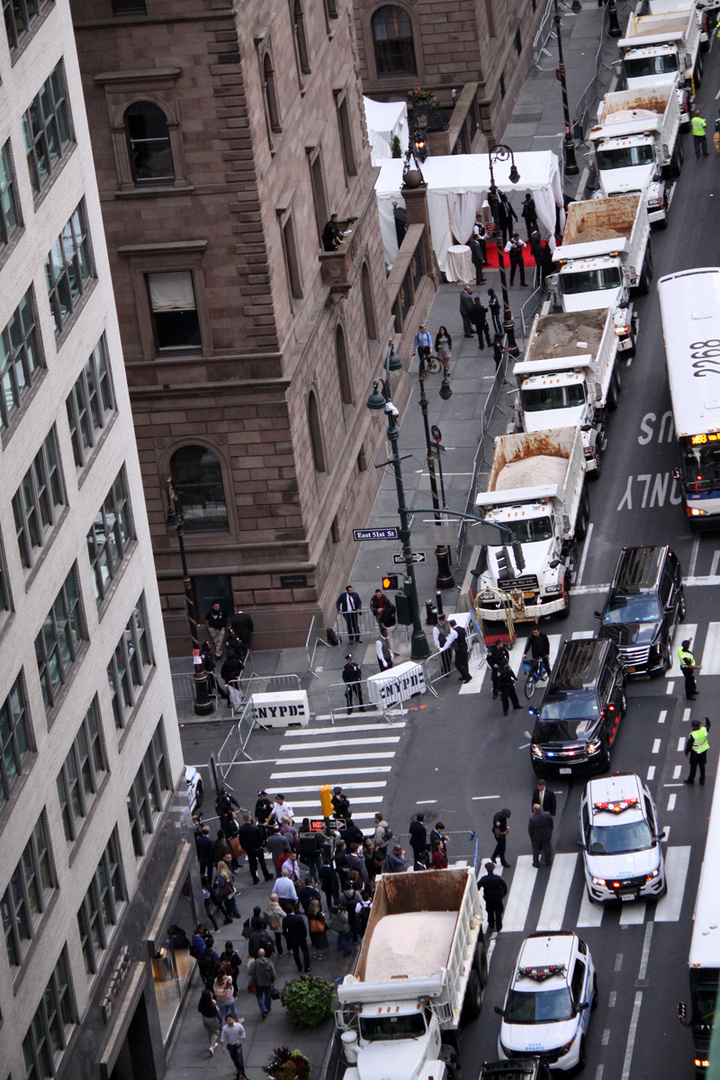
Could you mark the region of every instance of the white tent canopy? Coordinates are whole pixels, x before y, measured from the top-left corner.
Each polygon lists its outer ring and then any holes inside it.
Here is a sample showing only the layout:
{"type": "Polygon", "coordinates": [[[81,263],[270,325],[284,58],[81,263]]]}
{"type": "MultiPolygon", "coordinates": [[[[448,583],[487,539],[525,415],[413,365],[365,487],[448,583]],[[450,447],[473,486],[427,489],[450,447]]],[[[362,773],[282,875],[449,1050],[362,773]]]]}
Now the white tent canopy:
{"type": "Polygon", "coordinates": [[[407,149],[409,136],[407,103],[403,101],[379,102],[367,97],[363,97],[371,154],[372,165],[378,165],[383,160],[392,158],[392,143],[394,135],[399,138],[403,155],[407,149]]]}
{"type": "MultiPolygon", "coordinates": [[[[421,167],[428,190],[428,203],[432,243],[440,268],[444,271],[447,248],[454,243],[466,243],[470,237],[476,214],[481,211],[490,187],[489,159],[487,154],[428,157],[421,167]]],[[[541,235],[544,240],[555,235],[556,207],[563,208],[563,197],[558,159],[552,151],[515,153],[515,163],[521,178],[516,185],[509,181],[510,161],[499,161],[493,165],[497,188],[506,193],[518,214],[522,195],[531,192],[535,203],[541,235]]],[[[386,263],[391,266],[396,258],[398,248],[392,204],[405,205],[401,193],[403,161],[396,159],[380,160],[381,172],[375,185],[382,231],[386,263]]],[[[565,224],[562,213],[560,225],[565,224]]]]}

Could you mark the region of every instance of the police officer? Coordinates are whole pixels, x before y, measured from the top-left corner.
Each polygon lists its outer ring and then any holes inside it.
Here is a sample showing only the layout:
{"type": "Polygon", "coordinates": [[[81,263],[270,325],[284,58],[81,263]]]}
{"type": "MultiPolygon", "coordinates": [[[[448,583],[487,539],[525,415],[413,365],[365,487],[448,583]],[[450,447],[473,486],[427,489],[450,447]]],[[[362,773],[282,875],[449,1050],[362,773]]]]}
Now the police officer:
{"type": "Polygon", "coordinates": [[[491,932],[495,930],[502,931],[502,919],[504,908],[503,901],[508,892],[508,887],[502,877],[496,876],[494,872],[495,868],[493,862],[488,861],[485,865],[486,874],[477,881],[478,888],[482,889],[488,918],[488,930],[491,932]]]}
{"type": "Polygon", "coordinates": [[[700,159],[701,156],[708,157],[708,152],[706,140],[706,120],[700,116],[699,110],[696,107],[691,122],[694,146],[696,159],[700,159]]]}
{"type": "Polygon", "coordinates": [[[342,678],[346,686],[345,694],[348,714],[353,712],[353,699],[355,699],[361,710],[364,706],[361,683],[362,679],[362,674],[360,666],[355,662],[351,653],[345,656],[345,665],[342,672],[342,678]]]}
{"type": "Polygon", "coordinates": [[[505,858],[507,837],[509,830],[508,820],[512,812],[508,809],[501,809],[498,813],[494,815],[492,825],[492,832],[496,842],[495,848],[491,857],[493,863],[499,858],[503,867],[507,868],[511,865],[505,858]]]}
{"type": "Polygon", "coordinates": [[[685,692],[687,700],[694,700],[698,693],[698,689],[695,678],[695,671],[700,669],[695,664],[694,657],[690,649],[691,642],[689,638],[682,642],[678,652],[682,672],[685,682],[685,692]]]}
{"type": "Polygon", "coordinates": [[[498,678],[498,684],[503,710],[503,715],[507,717],[509,712],[508,705],[510,700],[512,702],[514,711],[522,708],[519,703],[515,687],[518,682],[518,680],[511,668],[509,662],[506,662],[501,669],[498,678]]]}
{"type": "Polygon", "coordinates": [[[487,662],[491,672],[492,686],[492,695],[493,699],[497,699],[499,692],[498,680],[500,672],[505,664],[509,662],[509,653],[503,642],[502,638],[498,638],[494,644],[488,649],[487,658],[487,662]]]}
{"type": "Polygon", "coordinates": [[[523,249],[528,245],[520,238],[519,233],[515,232],[512,237],[506,244],[504,248],[505,253],[509,254],[510,262],[510,286],[514,285],[516,270],[519,270],[521,287],[526,287],[525,273],[523,257],[523,249]]]}
{"type": "Polygon", "coordinates": [[[694,719],[691,723],[692,729],[685,746],[685,756],[689,758],[689,774],[684,783],[693,785],[697,768],[699,772],[699,785],[704,787],[707,753],[709,749],[708,732],[712,724],[706,715],[701,721],[694,719]]]}

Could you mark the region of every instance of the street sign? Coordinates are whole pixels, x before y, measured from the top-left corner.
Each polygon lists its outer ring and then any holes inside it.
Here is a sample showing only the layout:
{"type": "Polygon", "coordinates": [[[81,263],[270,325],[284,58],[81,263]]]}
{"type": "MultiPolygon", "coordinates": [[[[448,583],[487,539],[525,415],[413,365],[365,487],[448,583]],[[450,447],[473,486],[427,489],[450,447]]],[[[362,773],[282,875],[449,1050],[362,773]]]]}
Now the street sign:
{"type": "Polygon", "coordinates": [[[439,444],[442,440],[441,431],[437,425],[432,425],[431,430],[432,437],[435,442],[439,444]]]}
{"type": "Polygon", "coordinates": [[[398,527],[387,527],[389,528],[363,529],[357,529],[353,530],[353,538],[355,541],[378,540],[390,540],[398,538],[398,527]]]}
{"type": "MultiPolygon", "coordinates": [[[[427,560],[424,552],[416,552],[411,554],[410,559],[411,563],[423,563],[427,560]]],[[[393,562],[396,564],[405,564],[406,560],[404,555],[400,554],[393,554],[393,562]]]]}

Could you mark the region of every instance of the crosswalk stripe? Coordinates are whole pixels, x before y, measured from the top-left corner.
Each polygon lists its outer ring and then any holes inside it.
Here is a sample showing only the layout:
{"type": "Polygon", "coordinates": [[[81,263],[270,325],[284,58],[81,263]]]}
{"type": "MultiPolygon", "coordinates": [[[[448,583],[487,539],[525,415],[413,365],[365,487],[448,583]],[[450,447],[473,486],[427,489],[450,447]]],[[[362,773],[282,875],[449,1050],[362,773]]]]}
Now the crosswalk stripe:
{"type": "Polygon", "coordinates": [[[699,674],[702,675],[715,675],[720,674],[720,622],[709,622],[707,632],[701,663],[702,669],[699,674]]]}
{"type": "Polygon", "coordinates": [[[395,744],[400,741],[400,735],[388,737],[376,737],[365,739],[337,739],[319,742],[297,744],[282,744],[279,751],[295,751],[300,752],[331,747],[349,746],[351,747],[384,744],[382,745],[395,744]]]}
{"type": "Polygon", "coordinates": [[[654,918],[656,922],[670,922],[679,920],[687,877],[691,846],[677,846],[667,849],[665,857],[665,865],[668,888],[666,894],[657,903],[654,918]]]}
{"type": "Polygon", "coordinates": [[[585,630],[583,631],[576,631],[571,634],[571,640],[583,640],[592,639],[596,634],[591,630],[585,630]]]}
{"type": "MultiPolygon", "coordinates": [[[[673,646],[673,662],[672,666],[666,674],[667,679],[683,677],[681,672],[678,653],[678,649],[673,646]]],[[[697,630],[697,624],[683,623],[681,637],[679,634],[680,640],[690,639],[691,643],[691,652],[697,630]]]]}
{"type": "Polygon", "coordinates": [[[304,757],[292,757],[292,764],[302,764],[325,763],[340,761],[354,761],[356,762],[364,760],[372,761],[382,759],[390,760],[395,757],[395,751],[388,752],[368,753],[350,754],[346,753],[304,757]]]}
{"type": "MultiPolygon", "coordinates": [[[[357,806],[368,804],[378,804],[383,802],[383,795],[374,795],[372,796],[354,796],[352,800],[352,807],[351,807],[353,819],[358,816],[356,809],[357,806]]],[[[299,801],[294,799],[290,800],[294,810],[322,805],[319,798],[312,800],[303,800],[299,801]]],[[[285,788],[286,796],[289,792],[289,789],[285,788]]],[[[371,813],[366,816],[372,816],[371,813]]]]}
{"type": "Polygon", "coordinates": [[[325,777],[329,775],[335,778],[335,783],[340,783],[343,776],[372,775],[391,772],[391,766],[386,766],[367,766],[363,768],[357,768],[338,766],[325,770],[321,769],[298,771],[272,773],[270,779],[275,780],[293,779],[305,777],[325,777]]]}
{"type": "MultiPolygon", "coordinates": [[[[377,781],[357,782],[351,782],[343,785],[343,792],[355,791],[367,788],[383,788],[387,786],[387,780],[375,780],[377,781]]],[[[302,793],[313,792],[317,792],[319,785],[315,784],[310,785],[294,786],[285,786],[285,793],[287,797],[292,792],[302,793]]],[[[353,796],[353,802],[358,797],[362,802],[362,796],[357,797],[353,796]]],[[[275,764],[281,764],[281,761],[275,764]]]]}
{"type": "Polygon", "coordinates": [[[532,866],[532,855],[523,855],[517,859],[506,909],[503,919],[503,932],[518,931],[524,931],[526,921],[534,887],[537,876],[537,869],[532,866]]]}
{"type": "Polygon", "coordinates": [[[624,903],[620,913],[620,919],[619,921],[621,925],[639,925],[645,922],[646,906],[646,901],[636,900],[638,901],[624,903]]]}
{"type": "Polygon", "coordinates": [[[577,853],[570,854],[556,854],[553,860],[548,883],[546,889],[542,908],[537,926],[537,931],[558,930],[563,929],[563,921],[571,885],[577,862],[577,853]]]}
{"type": "Polygon", "coordinates": [[[321,727],[307,727],[300,729],[285,730],[284,737],[290,738],[295,737],[303,738],[316,735],[326,735],[333,733],[343,734],[353,732],[364,732],[376,730],[385,731],[400,729],[406,727],[407,721],[396,721],[391,726],[386,722],[381,724],[339,725],[328,725],[321,727]]]}
{"type": "Polygon", "coordinates": [[[600,926],[604,913],[604,909],[602,905],[591,902],[586,886],[583,891],[583,897],[577,922],[577,927],[595,927],[600,926]]]}

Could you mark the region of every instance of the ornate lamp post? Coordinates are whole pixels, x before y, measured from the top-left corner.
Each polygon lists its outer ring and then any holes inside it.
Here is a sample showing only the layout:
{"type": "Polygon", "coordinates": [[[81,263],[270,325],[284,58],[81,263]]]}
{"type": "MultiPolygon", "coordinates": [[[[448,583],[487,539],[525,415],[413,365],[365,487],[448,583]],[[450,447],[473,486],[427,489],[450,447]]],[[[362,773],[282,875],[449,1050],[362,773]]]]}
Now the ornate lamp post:
{"type": "Polygon", "coordinates": [[[520,179],[520,175],[516,167],[512,150],[504,144],[496,144],[489,152],[490,177],[491,181],[489,192],[489,199],[496,230],[496,241],[503,299],[504,316],[503,329],[506,338],[508,353],[516,358],[520,352],[515,339],[513,318],[509,300],[502,239],[502,231],[499,224],[499,207],[498,190],[495,183],[493,167],[493,162],[511,160],[511,168],[508,176],[512,184],[517,184],[520,179]]]}
{"type": "Polygon", "coordinates": [[[184,541],[184,521],[172,480],[168,479],[166,484],[168,504],[168,509],[166,521],[169,528],[174,528],[177,533],[182,566],[186,615],[190,628],[192,643],[192,653],[194,670],[195,694],[194,711],[196,715],[209,715],[213,710],[213,703],[209,696],[207,674],[201,660],[198,633],[198,616],[187,564],[184,541]]]}
{"type": "MultiPolygon", "coordinates": [[[[579,167],[576,160],[575,147],[571,134],[570,117],[561,31],[561,17],[558,4],[558,0],[554,0],[554,20],[558,49],[559,64],[556,74],[561,83],[562,98],[564,118],[564,135],[563,146],[565,166],[565,173],[569,175],[578,175],[579,167]]],[[[581,10],[579,2],[576,8],[573,3],[573,11],[581,10]]]]}
{"type": "Polygon", "coordinates": [[[617,8],[615,0],[610,0],[610,1],[607,7],[608,13],[608,35],[614,38],[618,38],[622,36],[622,31],[618,19],[617,8]]]}
{"type": "Polygon", "coordinates": [[[390,372],[402,370],[402,361],[394,352],[393,342],[389,342],[385,363],[385,377],[374,381],[373,391],[367,402],[367,407],[373,411],[384,411],[388,420],[387,437],[391,445],[392,457],[389,461],[381,463],[376,468],[392,463],[396,484],[400,525],[399,533],[405,564],[405,591],[408,596],[413,628],[411,643],[411,660],[425,660],[430,654],[429,644],[421,623],[412,554],[409,514],[405,500],[405,492],[401,468],[401,457],[399,451],[399,414],[390,397],[390,372]]]}
{"type": "MultiPolygon", "coordinates": [[[[452,395],[445,367],[435,355],[428,358],[421,358],[419,369],[420,393],[420,403],[423,419],[426,442],[427,460],[434,515],[437,522],[441,522],[440,506],[435,469],[435,451],[432,444],[428,418],[428,401],[425,391],[425,380],[428,374],[443,371],[443,380],[439,395],[447,401],[452,395]]],[[[436,589],[445,589],[454,587],[455,581],[450,569],[448,548],[446,544],[438,544],[435,549],[437,564],[436,589]]]]}

